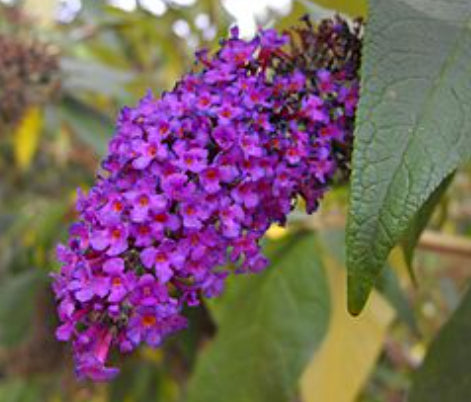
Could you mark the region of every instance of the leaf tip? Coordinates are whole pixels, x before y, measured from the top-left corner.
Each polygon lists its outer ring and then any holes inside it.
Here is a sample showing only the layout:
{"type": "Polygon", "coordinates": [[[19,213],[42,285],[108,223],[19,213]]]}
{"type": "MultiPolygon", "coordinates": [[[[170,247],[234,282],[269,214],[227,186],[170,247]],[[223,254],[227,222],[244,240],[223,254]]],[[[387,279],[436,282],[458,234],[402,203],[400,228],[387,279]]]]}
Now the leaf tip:
{"type": "Polygon", "coordinates": [[[347,282],[347,308],[349,313],[353,316],[358,316],[363,310],[365,306],[368,299],[369,295],[373,288],[372,284],[359,281],[359,278],[353,278],[349,274],[347,282]]]}

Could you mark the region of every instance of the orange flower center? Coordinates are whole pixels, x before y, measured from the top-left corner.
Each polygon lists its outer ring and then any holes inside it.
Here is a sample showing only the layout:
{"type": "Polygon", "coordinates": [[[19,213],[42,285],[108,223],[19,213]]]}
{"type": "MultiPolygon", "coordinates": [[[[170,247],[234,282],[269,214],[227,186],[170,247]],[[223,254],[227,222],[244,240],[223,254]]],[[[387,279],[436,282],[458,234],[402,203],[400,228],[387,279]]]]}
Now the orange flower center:
{"type": "Polygon", "coordinates": [[[139,205],[145,207],[143,206],[147,206],[149,203],[149,198],[145,195],[141,195],[143,196],[140,196],[138,201],[139,205]]]}
{"type": "Polygon", "coordinates": [[[114,239],[119,239],[121,236],[121,230],[117,229],[113,229],[115,230],[112,230],[111,235],[114,239]]]}
{"type": "Polygon", "coordinates": [[[124,207],[122,203],[123,202],[118,201],[114,201],[112,206],[113,210],[117,212],[121,212],[122,211],[124,207]]]}
{"type": "Polygon", "coordinates": [[[122,281],[120,277],[114,277],[112,280],[112,285],[114,286],[118,286],[122,285],[122,281]]]}
{"type": "Polygon", "coordinates": [[[156,256],[156,262],[161,263],[166,262],[168,259],[167,255],[163,253],[158,253],[156,256]]]}
{"type": "Polygon", "coordinates": [[[156,324],[156,320],[155,316],[151,315],[144,315],[142,318],[142,325],[145,327],[150,327],[155,325],[156,324]]]}

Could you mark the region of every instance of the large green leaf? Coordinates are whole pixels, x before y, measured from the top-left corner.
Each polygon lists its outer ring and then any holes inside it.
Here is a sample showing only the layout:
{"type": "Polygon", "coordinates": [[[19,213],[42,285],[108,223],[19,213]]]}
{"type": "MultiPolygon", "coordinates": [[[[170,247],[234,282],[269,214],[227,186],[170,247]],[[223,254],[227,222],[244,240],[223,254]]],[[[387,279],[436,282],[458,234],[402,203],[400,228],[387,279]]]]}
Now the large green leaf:
{"type": "Polygon", "coordinates": [[[471,334],[471,289],[469,289],[461,304],[453,315],[441,330],[431,345],[422,366],[416,374],[408,402],[462,402],[471,400],[471,349],[469,345],[471,334]]]}
{"type": "Polygon", "coordinates": [[[350,209],[347,242],[349,309],[355,315],[361,311],[390,250],[403,235],[414,215],[446,176],[471,155],[471,2],[455,0],[371,0],[364,41],[361,93],[357,116],[353,160],[350,209]]]}
{"type": "Polygon", "coordinates": [[[310,234],[304,234],[271,243],[270,248],[275,251],[272,263],[265,272],[255,275],[236,277],[229,285],[224,295],[216,304],[214,309],[218,330],[215,340],[202,353],[197,363],[195,372],[189,386],[188,402],[287,402],[293,395],[300,376],[326,332],[329,315],[329,294],[323,267],[315,252],[315,236],[310,234]]]}

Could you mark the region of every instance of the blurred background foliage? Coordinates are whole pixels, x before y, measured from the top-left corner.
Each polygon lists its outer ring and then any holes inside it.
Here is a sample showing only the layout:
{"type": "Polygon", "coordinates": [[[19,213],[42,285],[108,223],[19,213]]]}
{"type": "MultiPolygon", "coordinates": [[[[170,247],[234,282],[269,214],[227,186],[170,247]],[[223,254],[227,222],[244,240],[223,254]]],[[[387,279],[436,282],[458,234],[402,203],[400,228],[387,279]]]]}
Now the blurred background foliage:
{"type": "Polygon", "coordinates": [[[122,361],[122,374],[110,385],[75,382],[69,348],[54,341],[55,314],[47,273],[57,268],[54,245],[65,237],[68,224],[74,219],[75,189],[90,187],[100,159],[113,132],[114,119],[122,105],[133,105],[149,88],[155,93],[171,88],[180,75],[191,67],[193,51],[200,46],[215,47],[230,25],[238,23],[245,35],[251,36],[257,24],[287,28],[308,12],[316,19],[336,12],[366,16],[366,1],[331,1],[161,0],[137,1],[49,0],[4,1],[0,5],[0,402],[117,401],[183,401],[189,388],[189,401],[241,401],[217,396],[218,387],[244,395],[267,395],[269,388],[283,402],[283,388],[298,387],[296,402],[403,401],[433,337],[458,305],[469,275],[471,223],[471,173],[465,170],[457,174],[436,206],[412,264],[421,284],[414,288],[407,264],[399,250],[395,250],[367,310],[359,319],[348,316],[345,307],[343,230],[346,216],[347,188],[337,188],[329,194],[320,211],[311,219],[295,211],[290,229],[272,228],[268,248],[285,250],[272,256],[273,269],[281,270],[278,278],[269,271],[256,278],[237,278],[223,298],[188,312],[191,322],[190,329],[167,341],[160,350],[143,349],[122,361]],[[282,325],[290,311],[275,303],[284,293],[266,284],[280,280],[318,301],[314,310],[300,310],[299,329],[302,339],[290,339],[282,325]],[[225,346],[224,333],[242,330],[245,319],[257,327],[258,337],[245,340],[253,345],[225,346]],[[264,372],[233,379],[231,366],[247,356],[264,372]],[[251,315],[252,305],[238,302],[250,296],[253,304],[274,304],[273,315],[258,323],[251,315]],[[314,264],[316,284],[293,282],[305,264],[314,264]],[[303,355],[295,355],[289,344],[303,341],[303,355]],[[256,344],[271,340],[275,346],[259,351],[256,344]],[[280,332],[289,338],[276,343],[280,332]],[[245,314],[233,316],[233,307],[245,314]],[[298,239],[306,231],[316,234],[298,239]],[[288,363],[289,375],[282,372],[288,363]]]}

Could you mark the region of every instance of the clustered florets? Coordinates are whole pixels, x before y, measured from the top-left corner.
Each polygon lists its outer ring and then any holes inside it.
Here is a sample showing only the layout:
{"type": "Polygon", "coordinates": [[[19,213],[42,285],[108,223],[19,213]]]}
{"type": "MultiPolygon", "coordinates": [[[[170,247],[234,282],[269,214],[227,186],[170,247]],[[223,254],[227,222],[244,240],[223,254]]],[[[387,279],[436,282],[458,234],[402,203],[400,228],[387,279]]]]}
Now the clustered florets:
{"type": "MultiPolygon", "coordinates": [[[[133,109],[125,108],[119,118],[116,132],[109,145],[109,152],[94,186],[87,195],[79,194],[78,207],[80,221],[71,227],[68,246],[59,246],[58,255],[63,264],[61,272],[55,275],[54,288],[59,304],[59,314],[62,324],[56,333],[60,340],[72,340],[78,376],[101,380],[112,378],[119,370],[104,366],[111,346],[127,353],[142,343],[157,347],[166,336],[186,326],[186,319],[180,314],[184,305],[198,305],[200,297],[212,297],[221,293],[228,272],[259,272],[269,263],[260,248],[259,241],[272,223],[283,224],[299,197],[303,198],[308,212],[313,212],[338,167],[342,151],[349,148],[358,89],[356,60],[344,55],[333,58],[337,64],[324,61],[324,67],[313,69],[293,56],[296,48],[287,46],[290,39],[271,30],[262,31],[251,41],[238,39],[237,29],[233,30],[216,55],[199,51],[195,69],[158,99],[149,94],[133,109]]],[[[345,36],[356,37],[342,20],[328,20],[330,39],[336,43],[345,36]]],[[[299,36],[315,38],[318,32],[308,27],[299,36]]]]}

